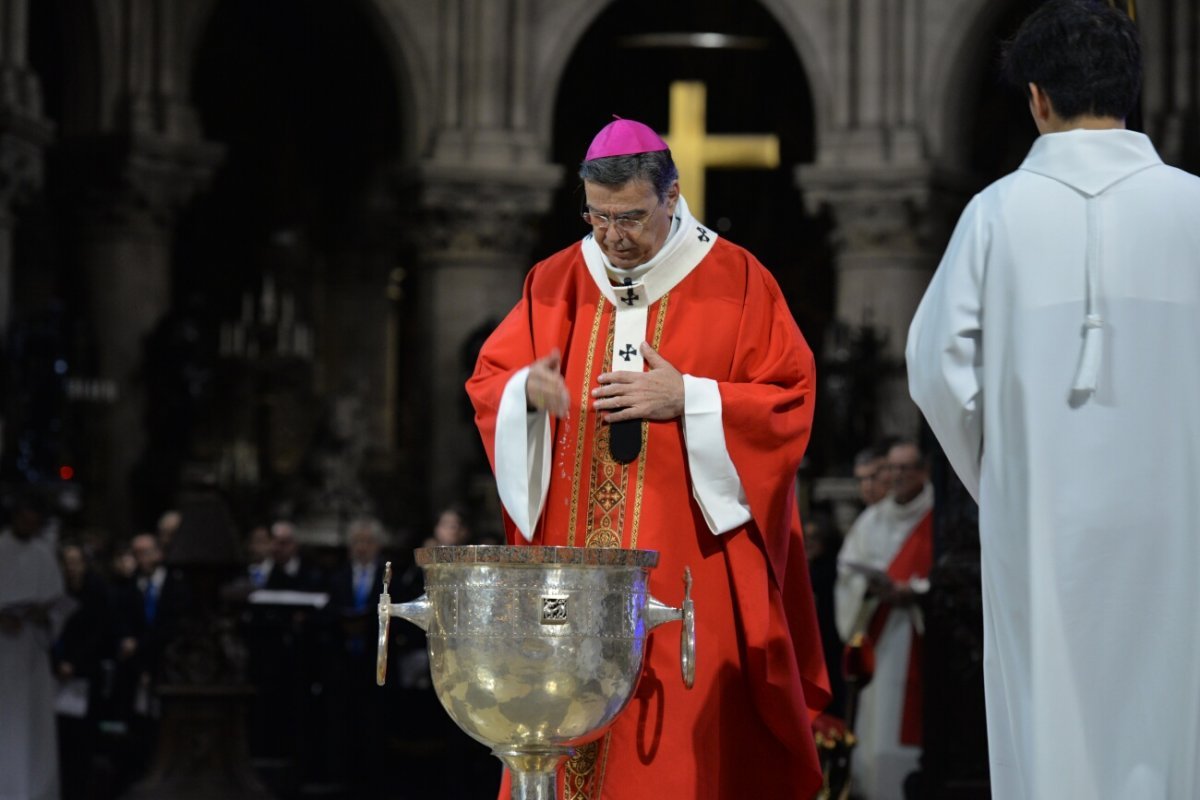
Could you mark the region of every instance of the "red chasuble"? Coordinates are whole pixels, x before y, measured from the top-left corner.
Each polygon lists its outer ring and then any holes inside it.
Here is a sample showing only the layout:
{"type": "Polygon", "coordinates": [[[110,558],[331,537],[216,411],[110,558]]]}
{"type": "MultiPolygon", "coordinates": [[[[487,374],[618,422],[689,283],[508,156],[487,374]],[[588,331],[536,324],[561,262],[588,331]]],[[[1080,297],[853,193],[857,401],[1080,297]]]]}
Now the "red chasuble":
{"type": "MultiPolygon", "coordinates": [[[[590,408],[589,392],[611,365],[614,310],[588,272],[578,243],[536,265],[526,280],[522,299],[487,341],[467,388],[477,412],[477,423],[494,468],[497,414],[503,389],[515,372],[559,347],[571,400],[569,416],[553,421],[549,491],[533,534],[533,544],[651,549],[660,552],[659,566],[650,574],[650,591],[665,604],[680,605],[684,567],[692,569],[697,623],[696,683],[690,692],[681,683],[678,624],[664,625],[649,635],[644,671],[634,698],[604,737],[580,749],[559,774],[563,800],[812,798],[822,781],[810,725],[828,698],[828,687],[793,487],[794,477],[809,437],[814,398],[814,362],[773,278],[748,252],[719,238],[694,270],[649,307],[646,340],[681,373],[718,382],[726,448],[743,486],[753,519],[730,531],[714,536],[693,496],[682,420],[642,423],[643,448],[630,464],[615,463],[608,452],[608,428],[590,408]]],[[[509,542],[526,543],[506,514],[509,542]]],[[[500,796],[509,798],[507,775],[500,796]]]]}

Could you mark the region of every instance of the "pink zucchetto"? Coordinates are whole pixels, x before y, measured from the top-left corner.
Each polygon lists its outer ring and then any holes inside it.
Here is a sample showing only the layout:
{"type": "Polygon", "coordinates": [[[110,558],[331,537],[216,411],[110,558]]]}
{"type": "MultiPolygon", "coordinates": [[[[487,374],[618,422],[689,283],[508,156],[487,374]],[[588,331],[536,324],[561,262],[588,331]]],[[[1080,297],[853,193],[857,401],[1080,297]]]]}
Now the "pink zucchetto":
{"type": "Polygon", "coordinates": [[[651,127],[639,122],[618,117],[600,130],[591,143],[585,157],[585,161],[601,158],[669,150],[668,145],[651,127]]]}

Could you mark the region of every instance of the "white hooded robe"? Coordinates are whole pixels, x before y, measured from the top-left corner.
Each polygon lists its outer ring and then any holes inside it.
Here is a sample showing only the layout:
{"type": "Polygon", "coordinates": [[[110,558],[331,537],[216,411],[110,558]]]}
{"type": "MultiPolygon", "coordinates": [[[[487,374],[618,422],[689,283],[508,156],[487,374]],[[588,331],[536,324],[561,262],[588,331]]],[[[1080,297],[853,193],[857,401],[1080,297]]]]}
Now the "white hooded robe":
{"type": "Polygon", "coordinates": [[[990,186],[970,202],[911,325],[907,348],[910,389],[967,488],[979,500],[985,633],[985,679],[993,797],[1011,799],[1148,800],[1200,798],[1200,179],[1162,164],[1148,138],[1136,132],[1076,130],[1040,136],[1020,169],[990,186]]]}

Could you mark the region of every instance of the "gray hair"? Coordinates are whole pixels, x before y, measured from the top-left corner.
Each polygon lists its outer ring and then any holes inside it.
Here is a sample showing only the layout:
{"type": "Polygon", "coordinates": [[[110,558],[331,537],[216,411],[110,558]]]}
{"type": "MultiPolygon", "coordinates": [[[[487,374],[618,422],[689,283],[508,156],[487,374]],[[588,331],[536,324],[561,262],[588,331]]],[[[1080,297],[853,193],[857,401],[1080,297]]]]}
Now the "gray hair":
{"type": "Polygon", "coordinates": [[[382,544],[384,539],[384,530],[382,525],[375,517],[361,517],[353,520],[348,526],[346,534],[347,543],[353,537],[358,534],[365,534],[371,538],[375,543],[382,544]]]}
{"type": "Polygon", "coordinates": [[[634,180],[645,179],[653,186],[660,201],[664,201],[671,186],[678,178],[678,172],[669,150],[599,158],[582,162],[579,172],[581,180],[609,187],[621,187],[634,180]]]}

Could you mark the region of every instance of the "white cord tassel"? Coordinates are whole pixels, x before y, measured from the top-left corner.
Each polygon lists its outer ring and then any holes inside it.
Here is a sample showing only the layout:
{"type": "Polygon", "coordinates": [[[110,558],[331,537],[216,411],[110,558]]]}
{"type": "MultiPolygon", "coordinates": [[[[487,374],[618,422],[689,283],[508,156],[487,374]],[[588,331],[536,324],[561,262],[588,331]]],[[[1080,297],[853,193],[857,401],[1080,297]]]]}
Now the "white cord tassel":
{"type": "Polygon", "coordinates": [[[1099,371],[1102,355],[1103,319],[1097,314],[1088,314],[1085,321],[1083,346],[1072,390],[1076,392],[1094,392],[1097,387],[1099,371]]]}
{"type": "Polygon", "coordinates": [[[1082,349],[1072,389],[1073,393],[1093,394],[1097,389],[1100,366],[1103,355],[1103,320],[1099,312],[1097,299],[1101,252],[1101,227],[1099,223],[1099,207],[1097,197],[1088,197],[1086,201],[1087,217],[1087,246],[1085,262],[1086,306],[1082,349]]]}

